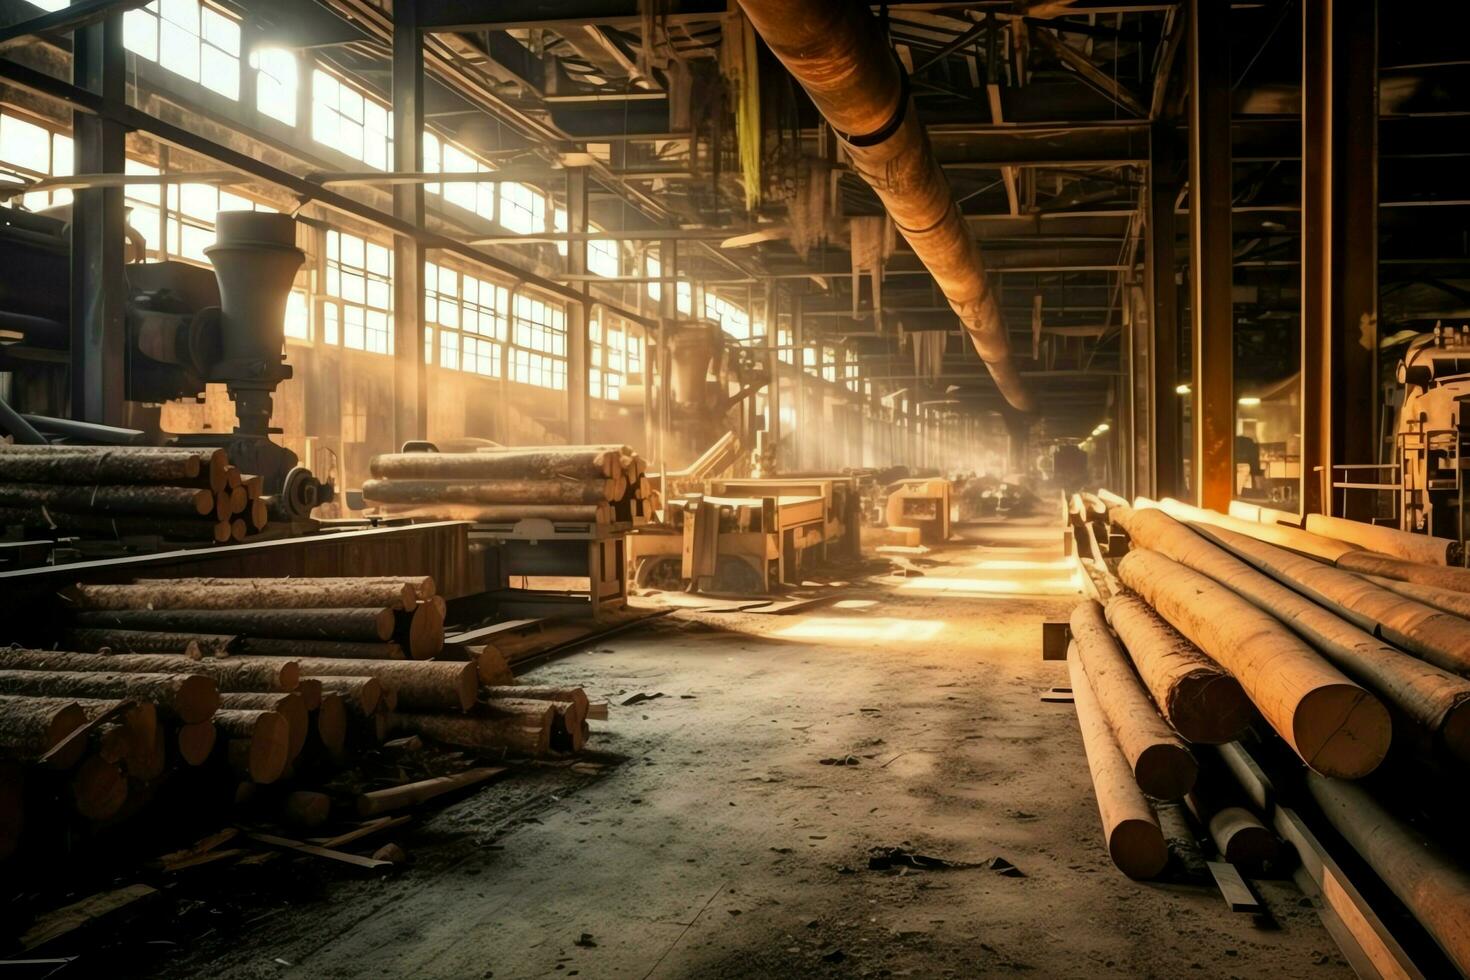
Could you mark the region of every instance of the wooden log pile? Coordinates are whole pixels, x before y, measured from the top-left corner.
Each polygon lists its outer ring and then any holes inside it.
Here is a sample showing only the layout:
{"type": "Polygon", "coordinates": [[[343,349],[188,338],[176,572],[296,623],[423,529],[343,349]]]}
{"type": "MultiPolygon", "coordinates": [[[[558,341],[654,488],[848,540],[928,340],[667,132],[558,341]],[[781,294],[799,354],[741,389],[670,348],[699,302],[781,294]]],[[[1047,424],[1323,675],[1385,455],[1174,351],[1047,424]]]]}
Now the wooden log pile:
{"type": "MultiPolygon", "coordinates": [[[[46,822],[48,801],[66,798],[73,816],[91,827],[116,822],[142,809],[165,781],[196,769],[238,781],[240,801],[252,799],[260,786],[291,786],[349,765],[393,734],[408,734],[474,752],[536,756],[581,751],[589,735],[587,697],[581,690],[516,685],[505,661],[495,649],[443,650],[445,604],[428,577],[304,579],[195,579],[76,585],[63,594],[74,607],[73,624],[58,634],[71,649],[0,648],[0,861],[14,852],[28,823],[46,822]]],[[[297,800],[302,815],[318,810],[320,801],[297,800]]]]}
{"type": "Polygon", "coordinates": [[[270,520],[261,478],[244,474],[228,460],[226,450],[164,447],[103,447],[60,445],[16,445],[0,442],[0,526],[21,526],[33,533],[106,541],[151,537],[179,543],[220,544],[239,542],[266,529],[270,520]]]}
{"type": "Polygon", "coordinates": [[[414,452],[377,455],[370,463],[372,478],[363,484],[363,499],[389,515],[495,523],[529,518],[596,523],[645,523],[653,510],[653,488],[643,460],[632,448],[619,445],[493,447],[465,453],[414,452]]]}

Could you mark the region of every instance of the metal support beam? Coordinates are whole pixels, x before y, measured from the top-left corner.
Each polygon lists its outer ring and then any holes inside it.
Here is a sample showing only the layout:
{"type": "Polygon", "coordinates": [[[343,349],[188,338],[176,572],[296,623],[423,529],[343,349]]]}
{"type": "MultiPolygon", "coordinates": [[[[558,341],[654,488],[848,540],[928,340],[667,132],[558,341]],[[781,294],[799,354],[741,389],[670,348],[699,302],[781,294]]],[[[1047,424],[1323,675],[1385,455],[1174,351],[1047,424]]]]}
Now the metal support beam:
{"type": "MultiPolygon", "coordinates": [[[[428,402],[427,368],[424,353],[424,280],[425,248],[420,238],[401,233],[394,236],[394,443],[427,438],[428,402]]],[[[392,69],[392,99],[394,138],[394,169],[401,171],[422,170],[422,136],[424,116],[423,51],[417,24],[419,0],[396,0],[392,69]]],[[[423,185],[407,184],[393,187],[394,217],[414,228],[423,228],[425,203],[423,185]]]]}
{"type": "Polygon", "coordinates": [[[793,363],[795,370],[793,377],[793,431],[796,435],[796,443],[794,447],[794,458],[797,470],[806,469],[808,456],[806,447],[812,440],[803,436],[803,432],[816,432],[808,424],[807,412],[806,391],[808,377],[805,368],[806,331],[804,321],[805,296],[798,291],[793,297],[791,337],[794,348],[793,363]]]}
{"type": "Polygon", "coordinates": [[[123,12],[145,5],[150,0],[78,0],[68,6],[0,29],[0,51],[34,36],[72,32],[76,32],[110,17],[120,17],[123,12]]]}
{"type": "MultiPolygon", "coordinates": [[[[566,310],[567,342],[567,397],[568,441],[573,444],[585,444],[588,440],[590,385],[589,302],[585,299],[581,302],[568,302],[566,310]]],[[[573,167],[566,170],[567,222],[569,231],[583,233],[589,231],[587,170],[581,167],[573,167]]],[[[580,241],[567,244],[567,272],[573,276],[585,275],[587,271],[587,244],[580,241]]],[[[580,288],[585,293],[589,286],[584,283],[580,288]]]]}
{"type": "Polygon", "coordinates": [[[1374,462],[1378,280],[1377,245],[1377,61],[1377,0],[1305,0],[1303,5],[1302,282],[1302,512],[1331,513],[1330,485],[1335,465],[1374,462]]]}
{"type": "Polygon", "coordinates": [[[1188,44],[1190,95],[1191,274],[1193,327],[1192,388],[1193,451],[1191,455],[1192,493],[1198,505],[1226,512],[1233,494],[1233,446],[1234,440],[1232,258],[1231,212],[1232,190],[1231,122],[1232,106],[1229,46],[1220,40],[1228,37],[1230,5],[1207,0],[1190,0],[1188,44]]]}
{"type": "Polygon", "coordinates": [[[1149,415],[1152,422],[1152,466],[1147,488],[1139,491],[1158,496],[1178,496],[1182,491],[1182,459],[1185,451],[1181,431],[1182,402],[1175,390],[1178,384],[1180,330],[1176,273],[1176,246],[1177,236],[1175,207],[1178,191],[1173,133],[1171,124],[1159,123],[1153,126],[1147,196],[1147,230],[1145,277],[1147,295],[1149,374],[1147,379],[1149,415]]]}
{"type": "MultiPolygon", "coordinates": [[[[125,214],[122,187],[78,190],[72,208],[71,237],[71,412],[74,419],[117,426],[125,425],[126,337],[126,286],[124,276],[125,214]]],[[[73,84],[103,100],[123,101],[126,86],[121,12],[81,29],[74,35],[73,84]]],[[[76,170],[86,173],[121,173],[125,168],[125,136],[123,127],[114,121],[79,111],[73,113],[76,170]]]]}

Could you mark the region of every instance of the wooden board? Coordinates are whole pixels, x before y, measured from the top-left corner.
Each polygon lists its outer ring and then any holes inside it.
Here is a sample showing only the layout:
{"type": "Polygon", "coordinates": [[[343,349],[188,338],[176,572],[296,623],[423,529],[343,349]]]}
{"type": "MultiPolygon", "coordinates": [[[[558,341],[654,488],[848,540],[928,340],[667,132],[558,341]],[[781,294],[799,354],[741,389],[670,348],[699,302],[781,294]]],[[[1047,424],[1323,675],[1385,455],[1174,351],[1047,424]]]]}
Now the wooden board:
{"type": "Polygon", "coordinates": [[[1260,913],[1264,911],[1264,907],[1240,874],[1233,864],[1219,861],[1207,861],[1206,865],[1214,879],[1216,885],[1230,910],[1234,912],[1260,913]]]}
{"type": "Polygon", "coordinates": [[[139,902],[158,894],[158,889],[142,884],[133,884],[114,890],[96,894],[42,916],[19,939],[20,948],[27,951],[39,948],[103,918],[111,916],[139,902]]]}

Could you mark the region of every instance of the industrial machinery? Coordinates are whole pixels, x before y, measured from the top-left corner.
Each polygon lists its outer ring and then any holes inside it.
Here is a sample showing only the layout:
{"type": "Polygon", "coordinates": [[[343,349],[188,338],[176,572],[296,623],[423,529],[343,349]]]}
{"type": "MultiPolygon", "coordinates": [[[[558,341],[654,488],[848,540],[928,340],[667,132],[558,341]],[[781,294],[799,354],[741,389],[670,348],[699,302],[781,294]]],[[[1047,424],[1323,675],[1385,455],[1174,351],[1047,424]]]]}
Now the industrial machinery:
{"type": "Polygon", "coordinates": [[[917,527],[923,544],[941,544],[949,538],[950,529],[951,483],[943,479],[910,479],[898,482],[891,489],[885,509],[886,522],[889,527],[917,527]]]}
{"type": "Polygon", "coordinates": [[[0,229],[0,262],[20,272],[6,282],[27,284],[25,290],[9,286],[0,297],[0,369],[12,372],[10,398],[42,433],[76,442],[133,442],[222,447],[243,471],[261,477],[278,521],[306,520],[315,506],[332,501],[334,488],[317,480],[290,450],[271,440],[272,394],[293,373],[284,360],[284,317],[292,282],[305,257],[295,242],[295,221],[288,214],[230,210],[217,215],[217,242],[205,250],[214,272],[182,262],[131,263],[123,266],[127,282],[125,396],[129,403],[129,421],[142,432],[88,426],[48,416],[64,413],[69,341],[69,225],[65,218],[6,209],[0,229]],[[199,396],[209,382],[223,383],[235,405],[238,421],[233,433],[168,434],[160,431],[157,405],[167,400],[199,396]]]}
{"type": "Polygon", "coordinates": [[[1470,464],[1470,419],[1465,406],[1470,399],[1470,327],[1449,328],[1437,326],[1431,335],[1412,343],[1397,367],[1397,378],[1404,391],[1395,426],[1395,450],[1401,490],[1400,529],[1465,542],[1466,467],[1470,464]]]}

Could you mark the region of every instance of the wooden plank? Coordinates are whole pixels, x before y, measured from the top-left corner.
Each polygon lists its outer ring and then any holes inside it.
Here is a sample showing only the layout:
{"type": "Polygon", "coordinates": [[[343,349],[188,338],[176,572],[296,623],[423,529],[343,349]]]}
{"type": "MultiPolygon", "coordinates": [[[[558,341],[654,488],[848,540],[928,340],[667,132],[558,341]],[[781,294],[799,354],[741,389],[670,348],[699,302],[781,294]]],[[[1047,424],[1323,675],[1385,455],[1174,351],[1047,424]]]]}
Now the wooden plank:
{"type": "Polygon", "coordinates": [[[1040,700],[1044,703],[1074,703],[1074,696],[1071,688],[1061,687],[1053,687],[1044,692],[1040,696],[1040,700]]]}
{"type": "Polygon", "coordinates": [[[19,939],[21,949],[28,951],[39,948],[103,918],[116,914],[140,901],[148,899],[157,894],[158,889],[142,884],[132,884],[121,888],[96,894],[41,916],[19,939]]]}
{"type": "Polygon", "coordinates": [[[401,826],[412,821],[412,815],[383,816],[366,822],[351,830],[333,837],[308,839],[310,843],[327,848],[339,848],[369,836],[401,826]]]}
{"type": "Polygon", "coordinates": [[[1264,907],[1232,863],[1217,861],[1207,861],[1206,865],[1228,907],[1234,912],[1260,913],[1264,911],[1264,907]]]}
{"type": "Polygon", "coordinates": [[[393,866],[392,862],[382,861],[299,841],[266,834],[251,832],[246,835],[249,839],[265,845],[293,851],[307,855],[336,861],[369,870],[373,870],[393,866]]]}

